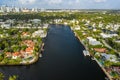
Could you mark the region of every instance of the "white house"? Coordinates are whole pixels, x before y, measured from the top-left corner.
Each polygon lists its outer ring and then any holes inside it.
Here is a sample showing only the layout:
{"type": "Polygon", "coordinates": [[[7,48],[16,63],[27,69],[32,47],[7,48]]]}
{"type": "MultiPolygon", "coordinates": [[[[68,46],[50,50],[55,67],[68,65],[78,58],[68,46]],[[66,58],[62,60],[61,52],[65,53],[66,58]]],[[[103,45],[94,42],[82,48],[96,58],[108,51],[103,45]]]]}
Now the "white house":
{"type": "Polygon", "coordinates": [[[32,35],[32,37],[40,36],[42,38],[46,37],[47,33],[44,32],[44,30],[37,30],[39,31],[35,31],[32,35]]]}
{"type": "Polygon", "coordinates": [[[44,24],[43,27],[44,29],[48,28],[49,25],[48,24],[44,24]]]}
{"type": "Polygon", "coordinates": [[[98,41],[95,39],[91,37],[87,37],[88,40],[90,45],[95,45],[93,46],[97,45],[101,45],[100,41],[98,41]]]}
{"type": "Polygon", "coordinates": [[[115,55],[103,53],[100,55],[106,60],[113,62],[116,62],[114,63],[118,62],[117,59],[117,57],[115,55]]]}

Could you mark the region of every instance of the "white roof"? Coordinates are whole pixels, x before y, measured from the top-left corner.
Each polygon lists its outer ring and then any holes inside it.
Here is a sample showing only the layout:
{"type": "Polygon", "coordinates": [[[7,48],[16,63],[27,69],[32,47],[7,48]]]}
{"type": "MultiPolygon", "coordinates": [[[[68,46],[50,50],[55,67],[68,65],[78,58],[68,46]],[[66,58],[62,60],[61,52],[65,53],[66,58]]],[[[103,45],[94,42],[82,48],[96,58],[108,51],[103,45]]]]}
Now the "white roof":
{"type": "Polygon", "coordinates": [[[114,62],[116,62],[116,56],[111,54],[102,53],[101,55],[105,57],[107,61],[108,60],[114,62]]]}

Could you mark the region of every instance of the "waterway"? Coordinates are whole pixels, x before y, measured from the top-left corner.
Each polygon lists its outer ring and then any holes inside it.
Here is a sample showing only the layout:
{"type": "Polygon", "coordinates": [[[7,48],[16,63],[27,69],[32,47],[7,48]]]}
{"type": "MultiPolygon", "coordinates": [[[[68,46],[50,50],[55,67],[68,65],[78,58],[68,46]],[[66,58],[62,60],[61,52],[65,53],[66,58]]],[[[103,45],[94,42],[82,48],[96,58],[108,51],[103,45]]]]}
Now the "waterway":
{"type": "Polygon", "coordinates": [[[89,57],[85,57],[83,54],[84,47],[83,46],[79,41],[74,35],[74,34],[70,28],[70,27],[63,25],[50,25],[48,32],[48,34],[45,41],[45,45],[44,47],[45,51],[43,53],[42,59],[41,57],[38,62],[32,65],[28,66],[1,66],[0,68],[0,72],[2,72],[7,76],[15,74],[19,75],[19,79],[17,80],[105,80],[106,75],[104,73],[95,61],[92,61],[89,57]]]}

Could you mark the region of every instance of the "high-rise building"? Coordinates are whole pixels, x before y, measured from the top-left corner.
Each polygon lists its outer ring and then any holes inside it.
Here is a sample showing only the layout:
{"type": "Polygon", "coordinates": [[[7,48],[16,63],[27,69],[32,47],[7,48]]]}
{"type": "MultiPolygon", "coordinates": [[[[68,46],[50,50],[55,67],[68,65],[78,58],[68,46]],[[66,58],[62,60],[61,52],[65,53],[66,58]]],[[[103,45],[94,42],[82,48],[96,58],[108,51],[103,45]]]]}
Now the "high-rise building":
{"type": "Polygon", "coordinates": [[[1,6],[1,12],[7,12],[6,5],[2,5],[4,6],[1,6]]]}
{"type": "MultiPolygon", "coordinates": [[[[4,6],[0,6],[0,12],[4,13],[8,12],[6,13],[13,12],[38,12],[40,10],[36,8],[34,8],[30,9],[21,7],[21,8],[13,6],[9,6],[3,5],[4,6]]],[[[43,8],[42,10],[44,11],[43,8]]]]}
{"type": "Polygon", "coordinates": [[[43,8],[42,7],[40,11],[42,12],[47,11],[43,8]]]}
{"type": "Polygon", "coordinates": [[[0,7],[0,12],[3,12],[1,5],[0,7]]]}
{"type": "Polygon", "coordinates": [[[6,12],[12,12],[12,8],[7,6],[6,7],[6,12]]]}
{"type": "Polygon", "coordinates": [[[38,9],[36,8],[32,8],[32,12],[38,12],[38,9]]]}
{"type": "Polygon", "coordinates": [[[20,12],[20,8],[15,7],[15,12],[20,12]]]}
{"type": "Polygon", "coordinates": [[[28,13],[26,12],[30,12],[30,10],[26,8],[23,8],[22,11],[23,12],[28,13]]]}

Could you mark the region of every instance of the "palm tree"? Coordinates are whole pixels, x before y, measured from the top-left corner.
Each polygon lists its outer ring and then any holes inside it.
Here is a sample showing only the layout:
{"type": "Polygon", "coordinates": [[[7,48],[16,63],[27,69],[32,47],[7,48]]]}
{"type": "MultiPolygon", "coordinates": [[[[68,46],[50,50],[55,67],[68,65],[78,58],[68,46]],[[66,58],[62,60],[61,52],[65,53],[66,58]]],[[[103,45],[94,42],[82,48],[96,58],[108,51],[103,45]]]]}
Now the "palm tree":
{"type": "Polygon", "coordinates": [[[5,77],[3,73],[0,72],[0,80],[4,80],[4,76],[5,77]]]}

